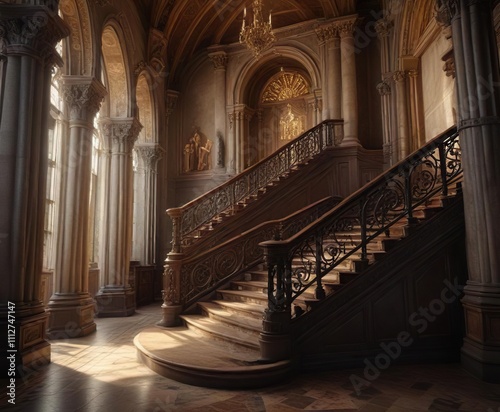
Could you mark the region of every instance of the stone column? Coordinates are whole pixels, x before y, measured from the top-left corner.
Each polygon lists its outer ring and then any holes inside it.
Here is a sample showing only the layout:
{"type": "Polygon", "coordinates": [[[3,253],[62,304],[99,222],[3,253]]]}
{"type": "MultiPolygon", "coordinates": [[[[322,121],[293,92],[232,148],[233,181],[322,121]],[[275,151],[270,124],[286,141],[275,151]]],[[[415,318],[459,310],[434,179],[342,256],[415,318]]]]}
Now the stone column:
{"type": "Polygon", "coordinates": [[[358,139],[358,119],[357,84],[354,36],[354,31],[358,18],[355,16],[337,23],[337,26],[340,36],[342,84],[342,103],[344,123],[344,139],[341,146],[361,145],[358,139]]]}
{"type": "Polygon", "coordinates": [[[492,20],[492,2],[487,0],[461,1],[442,1],[438,3],[450,18],[447,24],[451,23],[455,61],[456,81],[458,92],[459,126],[463,160],[464,178],[463,186],[466,230],[466,239],[469,279],[464,289],[465,295],[462,301],[464,306],[466,333],[462,350],[462,363],[466,369],[482,379],[493,382],[500,382],[500,253],[500,214],[500,138],[500,80],[497,51],[492,20]]]}
{"type": "Polygon", "coordinates": [[[384,165],[384,169],[388,169],[394,164],[393,160],[391,124],[390,122],[391,116],[391,104],[390,102],[391,90],[390,86],[388,82],[384,80],[377,85],[377,89],[381,97],[382,103],[382,110],[383,132],[383,147],[384,165]]]}
{"type": "Polygon", "coordinates": [[[69,30],[57,14],[58,1],[29,1],[25,0],[10,4],[0,3],[0,43],[4,44],[2,53],[6,56],[3,68],[0,121],[0,184],[2,191],[0,202],[0,322],[2,346],[0,365],[6,376],[12,370],[18,377],[31,372],[50,362],[50,346],[46,339],[46,327],[47,315],[39,296],[43,259],[44,227],[46,191],[48,122],[50,99],[51,69],[55,62],[63,64],[55,50],[56,43],[69,34],[69,30]]]}
{"type": "Polygon", "coordinates": [[[137,154],[138,164],[135,174],[135,183],[134,187],[135,199],[134,219],[135,225],[133,257],[138,260],[144,265],[156,264],[156,253],[157,203],[157,165],[163,154],[164,150],[159,146],[155,144],[136,144],[135,149],[137,154]]]}
{"type": "Polygon", "coordinates": [[[73,338],[87,335],[95,331],[94,314],[94,302],[89,293],[88,284],[89,263],[88,248],[89,203],[91,176],[93,125],[94,118],[106,93],[104,86],[95,78],[75,77],[64,77],[62,92],[69,111],[69,134],[67,139],[63,139],[60,158],[61,178],[59,197],[54,293],[48,304],[49,319],[48,333],[51,338],[73,338]]]}
{"type": "Polygon", "coordinates": [[[101,269],[101,287],[96,297],[99,317],[112,317],[129,316],[135,312],[135,302],[134,293],[129,284],[129,271],[132,235],[133,188],[132,149],[142,127],[137,119],[133,118],[121,119],[108,119],[101,119],[100,125],[105,157],[103,167],[104,180],[103,185],[103,205],[101,210],[103,214],[99,258],[99,265],[101,269]]]}
{"type": "Polygon", "coordinates": [[[218,141],[214,141],[213,148],[218,150],[212,150],[212,164],[216,171],[222,171],[226,163],[225,154],[222,148],[223,153],[219,152],[221,143],[220,139],[222,139],[222,143],[224,143],[226,139],[226,69],[228,60],[227,55],[224,51],[218,51],[208,54],[214,65],[215,75],[215,88],[214,99],[215,117],[214,121],[215,131],[214,137],[217,137],[218,141]],[[218,159],[219,154],[224,157],[222,159],[218,159]]]}
{"type": "Polygon", "coordinates": [[[396,71],[393,76],[396,86],[397,109],[398,127],[398,145],[397,162],[407,157],[409,153],[409,131],[408,110],[407,103],[406,74],[404,71],[396,71]]]}
{"type": "Polygon", "coordinates": [[[227,144],[226,146],[227,150],[227,158],[226,162],[227,166],[227,171],[228,175],[236,175],[238,154],[237,155],[236,134],[235,125],[237,116],[234,107],[229,107],[227,113],[229,124],[229,134],[227,144]]]}
{"type": "Polygon", "coordinates": [[[234,126],[235,132],[235,137],[238,147],[237,151],[238,157],[237,170],[238,174],[256,162],[255,158],[258,151],[258,147],[253,147],[250,141],[249,130],[250,121],[255,113],[252,109],[249,108],[245,105],[241,104],[235,106],[234,126]]]}
{"type": "Polygon", "coordinates": [[[328,83],[327,102],[330,119],[342,119],[342,73],[341,66],[340,39],[336,27],[332,26],[326,38],[327,42],[327,60],[328,83]]]}

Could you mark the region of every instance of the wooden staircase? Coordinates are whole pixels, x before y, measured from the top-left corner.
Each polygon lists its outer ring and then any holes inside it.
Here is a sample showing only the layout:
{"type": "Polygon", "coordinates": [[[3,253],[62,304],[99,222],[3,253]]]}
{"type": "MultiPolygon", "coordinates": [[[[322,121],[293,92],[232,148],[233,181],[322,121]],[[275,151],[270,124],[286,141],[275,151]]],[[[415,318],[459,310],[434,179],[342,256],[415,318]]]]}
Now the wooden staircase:
{"type": "MultiPolygon", "coordinates": [[[[261,360],[259,339],[262,329],[263,314],[268,304],[268,273],[261,264],[215,292],[213,299],[198,302],[192,310],[181,315],[183,325],[169,330],[155,328],[140,335],[156,334],[156,339],[164,345],[166,340],[178,340],[180,335],[185,352],[180,354],[173,351],[163,351],[161,356],[155,357],[153,352],[141,343],[141,335],[136,338],[140,359],[158,373],[183,382],[201,386],[232,388],[247,388],[265,386],[286,379],[294,368],[294,359],[270,363],[261,360]]],[[[322,279],[322,283],[327,297],[337,293],[362,274],[362,269],[359,265],[360,252],[355,252],[322,279]]],[[[389,257],[392,249],[401,239],[413,235],[406,219],[402,220],[391,227],[390,232],[380,235],[371,242],[368,249],[368,266],[389,257]]],[[[296,299],[292,318],[297,318],[315,308],[323,299],[317,299],[315,287],[311,287],[296,299]]],[[[426,221],[440,212],[444,206],[437,195],[424,206],[418,208],[414,216],[418,220],[417,225],[426,221]]],[[[350,245],[361,237],[359,230],[336,234],[338,239],[345,239],[345,254],[350,253],[350,245]]]]}
{"type": "MultiPolygon", "coordinates": [[[[275,337],[286,336],[285,340],[294,345],[293,338],[300,344],[309,329],[318,332],[318,325],[325,325],[325,308],[346,308],[359,296],[368,299],[374,284],[381,285],[377,279],[395,277],[389,260],[392,252],[401,267],[412,252],[403,249],[419,236],[423,228],[432,228],[428,221],[438,222],[441,228],[448,223],[438,216],[450,206],[457,226],[454,196],[460,192],[461,177],[460,152],[456,132],[450,130],[432,141],[422,150],[368,184],[285,240],[259,241],[268,259],[266,269],[261,262],[253,267],[255,260],[247,261],[243,271],[236,271],[220,277],[208,272],[208,262],[192,264],[183,273],[180,286],[189,297],[179,306],[182,325],[165,329],[151,328],[140,333],[135,339],[139,358],[152,369],[165,376],[187,383],[208,387],[245,388],[264,386],[285,379],[295,367],[294,351],[289,355],[267,356],[269,345],[275,337]],[[293,324],[293,331],[282,333],[282,321],[293,324]],[[206,291],[193,293],[192,289],[202,282],[206,291]],[[434,173],[429,186],[429,170],[434,173]],[[415,162],[419,156],[427,163],[415,162]]],[[[247,233],[235,239],[235,246],[228,255],[220,255],[214,274],[224,272],[231,265],[247,233]]],[[[398,268],[397,276],[403,276],[405,272],[398,268]]],[[[166,308],[175,308],[168,299],[166,308]]],[[[206,251],[210,260],[212,251],[206,251]]]]}

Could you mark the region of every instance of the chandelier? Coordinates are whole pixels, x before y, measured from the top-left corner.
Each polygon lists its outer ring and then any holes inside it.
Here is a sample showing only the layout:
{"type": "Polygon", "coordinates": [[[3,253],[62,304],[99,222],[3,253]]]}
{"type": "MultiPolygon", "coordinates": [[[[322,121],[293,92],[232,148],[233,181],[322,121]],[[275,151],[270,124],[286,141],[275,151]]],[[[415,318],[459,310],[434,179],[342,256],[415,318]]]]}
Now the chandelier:
{"type": "Polygon", "coordinates": [[[258,59],[263,51],[269,49],[276,39],[272,30],[271,13],[269,13],[269,21],[264,21],[262,14],[262,0],[254,0],[252,5],[253,11],[253,21],[250,25],[246,25],[246,7],[244,8],[243,21],[239,39],[240,43],[245,45],[253,54],[256,59],[258,59]]]}

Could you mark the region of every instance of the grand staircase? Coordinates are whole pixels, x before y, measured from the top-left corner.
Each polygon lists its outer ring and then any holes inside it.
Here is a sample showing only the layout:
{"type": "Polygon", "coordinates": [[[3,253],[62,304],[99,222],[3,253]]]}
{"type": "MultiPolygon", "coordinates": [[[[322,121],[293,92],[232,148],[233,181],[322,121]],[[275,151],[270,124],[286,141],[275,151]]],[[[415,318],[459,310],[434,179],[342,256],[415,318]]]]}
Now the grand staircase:
{"type": "MultiPolygon", "coordinates": [[[[135,340],[139,358],[150,367],[162,375],[195,385],[230,388],[264,386],[285,379],[310,355],[301,351],[301,345],[308,346],[314,334],[328,328],[329,319],[339,307],[345,312],[354,298],[347,298],[357,287],[369,292],[368,277],[397,282],[401,271],[393,273],[386,263],[392,258],[398,261],[398,254],[408,254],[404,247],[424,235],[438,222],[457,215],[456,209],[461,207],[461,170],[458,134],[450,129],[420,150],[346,199],[330,198],[324,199],[283,219],[265,223],[206,252],[206,256],[197,257],[195,262],[183,264],[184,274],[191,274],[191,279],[204,287],[188,287],[189,292],[182,303],[174,302],[173,307],[181,307],[178,326],[168,328],[152,327],[140,333],[135,340]],[[221,276],[207,273],[209,267],[217,268],[230,274],[221,276]],[[376,274],[377,266],[383,270],[376,274]],[[211,258],[216,263],[210,267],[211,258]]],[[[182,280],[175,287],[182,291],[182,280]]]]}

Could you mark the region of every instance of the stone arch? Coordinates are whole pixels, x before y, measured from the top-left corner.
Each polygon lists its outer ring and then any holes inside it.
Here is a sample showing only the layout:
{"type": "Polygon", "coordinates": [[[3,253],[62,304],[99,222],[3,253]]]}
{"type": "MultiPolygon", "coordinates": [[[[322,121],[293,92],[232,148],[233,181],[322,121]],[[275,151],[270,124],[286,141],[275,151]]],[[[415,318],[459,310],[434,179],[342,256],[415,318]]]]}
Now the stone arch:
{"type": "Polygon", "coordinates": [[[139,75],[137,79],[136,91],[135,93],[139,120],[143,127],[139,135],[138,142],[141,143],[158,143],[158,142],[155,124],[155,112],[154,98],[151,85],[152,85],[151,77],[147,71],[142,71],[139,75]]]}
{"type": "Polygon", "coordinates": [[[296,67],[301,69],[302,73],[306,75],[313,90],[318,89],[321,82],[321,78],[319,66],[319,56],[315,55],[311,50],[304,50],[304,46],[297,44],[297,47],[290,46],[278,46],[273,49],[273,52],[269,52],[261,57],[256,64],[253,58],[247,61],[238,74],[236,83],[234,89],[234,100],[236,104],[241,103],[247,103],[249,96],[249,89],[257,74],[261,71],[263,67],[274,65],[278,68],[282,60],[295,63],[296,67]]]}
{"type": "Polygon", "coordinates": [[[125,118],[130,116],[131,112],[129,80],[129,67],[126,56],[126,48],[122,47],[124,43],[117,25],[112,22],[105,25],[102,33],[101,40],[104,80],[108,93],[103,109],[107,116],[115,118],[125,118]]]}
{"type": "Polygon", "coordinates": [[[63,19],[70,27],[70,36],[65,40],[66,46],[64,53],[65,62],[66,62],[64,70],[66,75],[75,75],[90,76],[94,75],[96,68],[94,64],[95,58],[95,41],[92,26],[90,11],[86,0],[60,0],[60,11],[63,19]]]}
{"type": "Polygon", "coordinates": [[[265,54],[256,62],[253,58],[248,60],[242,68],[237,78],[234,90],[234,98],[235,106],[241,113],[241,106],[245,107],[245,119],[248,123],[245,134],[240,135],[237,142],[238,151],[245,153],[245,158],[240,162],[244,167],[248,167],[269,155],[287,142],[280,139],[280,120],[291,110],[295,116],[299,116],[301,125],[295,137],[302,132],[315,125],[314,117],[308,112],[310,101],[314,101],[314,93],[321,81],[319,66],[319,57],[302,45],[296,44],[285,46],[276,46],[273,51],[265,54]],[[282,66],[285,71],[297,73],[306,80],[308,87],[307,93],[290,101],[282,101],[263,104],[261,100],[262,93],[271,80],[280,74],[282,66]],[[288,108],[290,102],[292,107],[288,108]]]}

